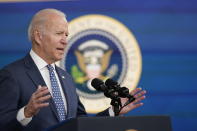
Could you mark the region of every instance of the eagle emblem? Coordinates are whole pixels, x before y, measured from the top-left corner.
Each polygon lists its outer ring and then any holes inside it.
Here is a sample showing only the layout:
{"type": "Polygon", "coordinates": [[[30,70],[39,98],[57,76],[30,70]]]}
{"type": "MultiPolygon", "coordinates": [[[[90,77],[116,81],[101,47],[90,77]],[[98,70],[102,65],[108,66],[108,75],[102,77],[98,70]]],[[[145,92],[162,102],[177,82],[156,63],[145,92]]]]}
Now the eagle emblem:
{"type": "MultiPolygon", "coordinates": [[[[113,50],[111,49],[109,49],[108,45],[100,41],[96,40],[91,40],[81,44],[77,50],[75,50],[75,55],[77,59],[78,65],[73,65],[71,71],[72,77],[74,78],[75,82],[81,84],[87,81],[88,82],[89,82],[94,78],[99,78],[103,80],[108,79],[106,78],[113,77],[116,73],[118,68],[115,68],[118,66],[114,65],[113,65],[108,69],[113,71],[107,71],[109,72],[105,75],[104,73],[107,69],[109,65],[110,59],[113,52],[113,50]]],[[[90,90],[94,90],[94,87],[93,89],[89,83],[87,86],[90,90]]]]}

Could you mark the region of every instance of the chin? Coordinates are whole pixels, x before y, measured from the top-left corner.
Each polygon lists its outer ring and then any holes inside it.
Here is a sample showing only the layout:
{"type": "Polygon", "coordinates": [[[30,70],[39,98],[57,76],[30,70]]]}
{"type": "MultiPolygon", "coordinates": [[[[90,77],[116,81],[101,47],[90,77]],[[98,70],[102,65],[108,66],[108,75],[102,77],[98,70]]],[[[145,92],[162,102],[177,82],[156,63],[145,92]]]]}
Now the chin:
{"type": "Polygon", "coordinates": [[[61,61],[59,60],[63,59],[63,55],[56,57],[56,61],[61,61]]]}

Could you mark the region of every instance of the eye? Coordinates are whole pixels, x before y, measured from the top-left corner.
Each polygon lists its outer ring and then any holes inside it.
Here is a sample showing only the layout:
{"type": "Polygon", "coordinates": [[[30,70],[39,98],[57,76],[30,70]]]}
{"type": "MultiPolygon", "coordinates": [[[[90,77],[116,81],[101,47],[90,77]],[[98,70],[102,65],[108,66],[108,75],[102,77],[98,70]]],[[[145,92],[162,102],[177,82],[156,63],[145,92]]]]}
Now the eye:
{"type": "Polygon", "coordinates": [[[59,35],[63,34],[63,32],[56,32],[57,35],[59,35]]]}

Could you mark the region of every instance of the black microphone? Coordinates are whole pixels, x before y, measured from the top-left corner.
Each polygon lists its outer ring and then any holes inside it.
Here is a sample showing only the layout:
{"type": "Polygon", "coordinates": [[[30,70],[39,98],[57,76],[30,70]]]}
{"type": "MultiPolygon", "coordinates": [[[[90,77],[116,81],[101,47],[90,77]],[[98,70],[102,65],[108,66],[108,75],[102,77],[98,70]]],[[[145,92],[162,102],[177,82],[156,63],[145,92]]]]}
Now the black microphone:
{"type": "Polygon", "coordinates": [[[120,86],[116,86],[118,85],[117,83],[113,83],[111,84],[110,82],[114,82],[115,81],[108,80],[109,82],[106,82],[106,84],[101,80],[97,78],[96,78],[92,80],[91,83],[91,84],[96,90],[104,92],[104,95],[107,97],[111,98],[111,103],[110,103],[114,108],[115,117],[116,115],[117,117],[119,113],[122,108],[121,100],[119,95],[118,90],[120,86]],[[118,88],[116,90],[115,86],[116,87],[118,88]],[[109,85],[105,85],[107,84],[109,83],[109,85]],[[114,86],[111,86],[112,85],[114,86]]]}
{"type": "Polygon", "coordinates": [[[114,88],[118,93],[119,97],[126,98],[128,98],[128,101],[123,105],[127,105],[136,99],[131,95],[129,93],[129,89],[125,87],[121,87],[120,84],[117,84],[119,83],[111,79],[107,79],[105,82],[105,85],[110,88],[114,88]]]}
{"type": "Polygon", "coordinates": [[[115,81],[109,78],[109,80],[108,78],[105,82],[105,85],[110,88],[114,88],[115,90],[119,90],[120,89],[120,85],[115,81]]]}
{"type": "Polygon", "coordinates": [[[119,90],[119,95],[124,98],[128,98],[132,96],[129,94],[129,89],[125,87],[121,87],[119,90]]]}
{"type": "Polygon", "coordinates": [[[101,80],[97,78],[95,78],[91,81],[91,85],[98,91],[106,92],[105,91],[107,90],[107,86],[105,86],[104,82],[101,80]]]}
{"type": "Polygon", "coordinates": [[[97,78],[95,78],[91,81],[91,85],[98,91],[104,92],[104,95],[109,98],[114,99],[118,97],[118,92],[113,89],[115,88],[109,88],[108,85],[107,87],[103,81],[97,78]]]}

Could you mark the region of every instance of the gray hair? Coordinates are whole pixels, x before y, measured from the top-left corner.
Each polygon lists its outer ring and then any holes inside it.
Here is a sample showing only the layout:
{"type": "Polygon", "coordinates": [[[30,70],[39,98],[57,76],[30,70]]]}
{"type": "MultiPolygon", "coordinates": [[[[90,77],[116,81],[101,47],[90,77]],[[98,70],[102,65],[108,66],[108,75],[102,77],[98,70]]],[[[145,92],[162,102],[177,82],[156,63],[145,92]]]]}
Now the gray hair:
{"type": "Polygon", "coordinates": [[[66,16],[63,12],[56,9],[48,8],[49,9],[45,9],[41,10],[34,15],[29,25],[28,30],[28,38],[31,43],[33,40],[33,32],[35,28],[38,28],[42,31],[44,31],[44,23],[46,22],[47,18],[47,14],[56,14],[65,18],[66,20],[66,16]]]}

